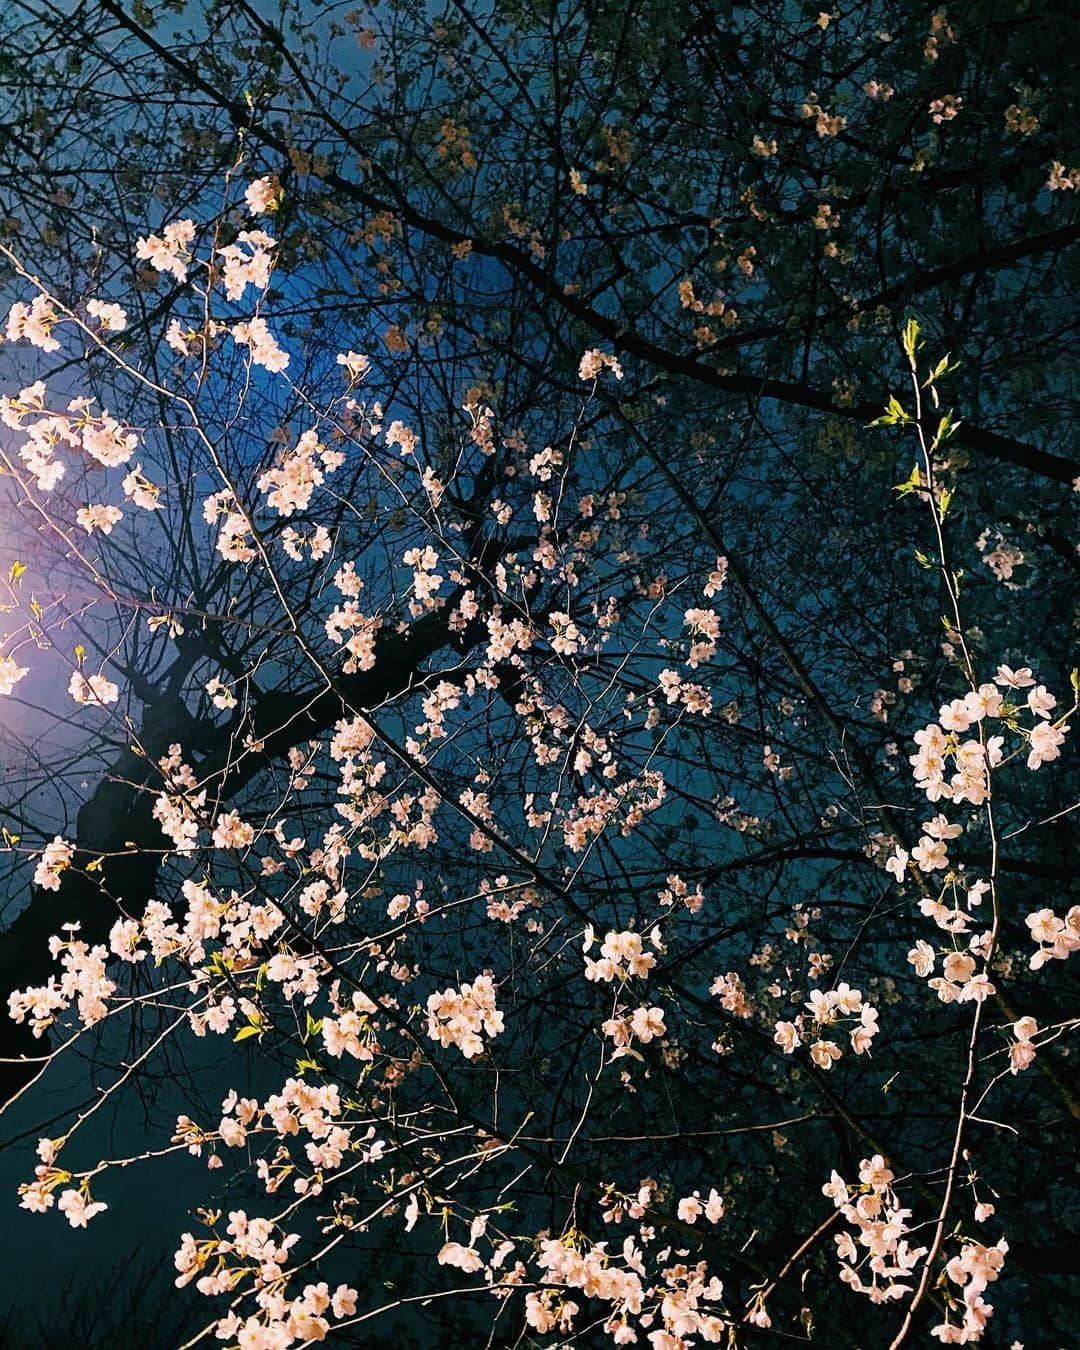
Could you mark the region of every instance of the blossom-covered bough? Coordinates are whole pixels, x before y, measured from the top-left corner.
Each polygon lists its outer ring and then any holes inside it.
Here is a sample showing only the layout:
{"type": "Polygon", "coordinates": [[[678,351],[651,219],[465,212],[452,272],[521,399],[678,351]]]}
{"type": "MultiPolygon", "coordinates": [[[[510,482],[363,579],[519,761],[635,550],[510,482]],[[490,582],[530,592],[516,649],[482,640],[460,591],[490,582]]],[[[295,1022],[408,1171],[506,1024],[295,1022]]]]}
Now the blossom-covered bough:
{"type": "MultiPolygon", "coordinates": [[[[903,1235],[910,1212],[900,1208],[887,1184],[894,1178],[879,1154],[859,1173],[870,1197],[850,1206],[848,1188],[836,1174],[825,1190],[861,1229],[859,1241],[871,1253],[870,1270],[889,1278],[864,1290],[872,1297],[906,1300],[905,1317],[892,1345],[902,1344],[936,1273],[935,1262],[943,1248],[963,1165],[971,1165],[971,1153],[965,1146],[969,1124],[991,1094],[998,1076],[1027,1070],[1036,1055],[1037,1024],[1029,1014],[1011,1021],[1007,1065],[976,1094],[976,1075],[985,1040],[980,1034],[987,1004],[998,992],[992,979],[1001,923],[999,832],[994,809],[994,780],[1009,761],[1026,754],[1026,768],[1032,772],[1058,757],[1080,696],[1080,675],[1072,671],[1072,701],[1066,709],[1027,669],[999,665],[991,680],[980,679],[960,606],[962,572],[954,568],[946,543],[945,520],[952,498],[937,469],[957,426],[952,411],[940,412],[939,384],[958,368],[947,356],[925,369],[918,357],[923,344],[916,320],[910,319],[901,342],[910,369],[912,402],[908,408],[894,397],[875,425],[911,427],[917,439],[919,460],[900,492],[918,494],[926,503],[933,527],[934,552],[919,559],[938,572],[949,607],[943,621],[956,665],[969,689],[940,707],[939,719],[915,734],[916,752],[909,757],[916,783],[932,804],[948,803],[958,815],[965,803],[979,810],[966,829],[981,829],[991,849],[984,877],[958,876],[949,859],[949,843],[964,834],[965,826],[941,811],[922,824],[922,832],[910,851],[899,843],[885,867],[900,884],[911,867],[923,893],[918,910],[946,937],[918,940],[906,958],[944,1003],[972,1004],[968,1050],[960,1084],[953,1145],[944,1170],[943,1194],[927,1248],[912,1249],[903,1235]],[[907,1282],[921,1269],[914,1292],[907,1282]],[[934,873],[944,874],[938,890],[934,873]]],[[[964,1237],[962,1222],[947,1237],[961,1248],[945,1265],[945,1318],[932,1332],[942,1343],[970,1343],[979,1339],[993,1310],[981,1295],[1001,1270],[1009,1244],[1003,1236],[993,1248],[964,1237]]],[[[847,1234],[837,1240],[846,1279],[858,1289],[859,1246],[847,1234]]],[[[994,1214],[994,1205],[975,1202],[974,1218],[983,1223],[994,1214]]],[[[1059,930],[1077,932],[1080,908],[1074,908],[1059,930]]],[[[1039,949],[1029,959],[1037,970],[1046,958],[1039,949]]],[[[1031,913],[1026,920],[1034,935],[1040,916],[1031,913]]]]}
{"type": "MultiPolygon", "coordinates": [[[[931,152],[983,114],[947,59],[957,37],[943,10],[915,43],[928,70],[946,55],[932,99],[894,88],[884,54],[861,84],[862,114],[816,76],[783,118],[737,127],[748,167],[660,261],[679,206],[678,173],[653,200],[634,138],[657,134],[623,109],[592,129],[588,158],[551,155],[559,206],[543,221],[492,148],[524,123],[483,119],[481,91],[412,127],[393,112],[391,144],[432,146],[431,164],[400,192],[376,147],[333,118],[331,95],[268,19],[236,6],[281,85],[219,90],[146,20],[146,49],[228,120],[227,154],[184,206],[163,189],[117,264],[62,270],[5,230],[0,251],[16,293],[7,316],[0,463],[11,554],[1,560],[0,714],[26,755],[4,807],[4,854],[26,906],[0,936],[6,1016],[0,1070],[22,1181],[8,1202],[46,1234],[137,1232],[142,1175],[178,1210],[168,1275],[191,1344],[270,1348],[404,1336],[419,1344],[884,1345],[1040,1342],[1031,1289],[1056,1330],[1068,1321],[1068,1132],[1080,1118],[1069,1055],[1080,910],[1066,895],[1075,717],[1068,591],[1044,560],[1076,557],[1059,528],[1067,462],[1000,432],[1025,398],[1022,382],[990,399],[913,321],[889,333],[925,280],[886,285],[887,237],[868,288],[847,229],[907,188],[818,173],[838,148],[863,153],[864,120],[902,113],[926,134],[902,181],[934,173],[931,152]],[[859,372],[809,337],[781,378],[742,360],[742,347],[802,325],[807,334],[845,326],[911,376],[872,428],[859,372]],[[785,274],[775,237],[809,239],[828,285],[748,318],[785,274]],[[968,427],[939,404],[950,380],[994,427],[968,427]],[[138,1143],[115,1147],[107,1130],[146,1091],[138,1143]],[[65,1080],[86,1085],[57,1111],[42,1094],[65,1080]],[[594,230],[597,252],[576,268],[577,231],[594,230]],[[895,491],[895,451],[918,462],[895,491]],[[821,421],[783,425],[784,403],[821,421]],[[284,129],[275,103],[306,110],[284,129]]],[[[434,27],[441,82],[500,67],[525,105],[540,92],[514,75],[474,14],[434,27]]],[[[1022,161],[1048,112],[1033,90],[1015,90],[1002,117],[1022,161]]],[[[1057,210],[1074,185],[1065,163],[1039,164],[1057,210]]],[[[832,41],[839,20],[823,12],[811,38],[832,41]]],[[[145,22],[105,3],[117,32],[145,22]]],[[[683,45],[712,42],[704,14],[683,45]]],[[[414,41],[401,30],[401,90],[414,41]]],[[[1003,265],[988,244],[973,271],[1003,265]]]]}

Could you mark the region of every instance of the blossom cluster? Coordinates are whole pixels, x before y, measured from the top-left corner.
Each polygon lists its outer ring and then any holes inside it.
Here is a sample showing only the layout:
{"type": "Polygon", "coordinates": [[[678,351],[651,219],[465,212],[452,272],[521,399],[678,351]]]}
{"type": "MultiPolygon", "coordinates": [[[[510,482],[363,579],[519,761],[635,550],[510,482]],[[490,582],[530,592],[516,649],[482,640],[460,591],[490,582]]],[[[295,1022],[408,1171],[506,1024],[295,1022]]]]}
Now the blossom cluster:
{"type": "Polygon", "coordinates": [[[876,1154],[859,1162],[859,1185],[849,1186],[835,1170],[821,1189],[849,1223],[852,1231],[844,1231],[836,1235],[835,1242],[841,1265],[840,1278],[854,1290],[867,1296],[875,1303],[900,1299],[910,1294],[912,1273],[928,1249],[924,1247],[913,1247],[907,1235],[912,1211],[902,1205],[892,1186],[894,1174],[883,1155],[876,1154]]]}
{"type": "Polygon", "coordinates": [[[878,1009],[865,1000],[861,991],[841,982],[835,989],[826,991],[814,989],[805,1006],[811,1016],[809,1020],[801,1013],[796,1022],[780,1021],[776,1023],[774,1040],[787,1055],[807,1041],[812,1060],[821,1069],[827,1070],[844,1055],[841,1047],[833,1040],[822,1034],[823,1029],[844,1021],[850,1023],[848,1032],[850,1047],[857,1055],[867,1054],[879,1027],[878,1009]]]}
{"type": "Polygon", "coordinates": [[[663,1038],[667,1035],[664,1010],[657,1006],[641,1006],[632,1010],[618,1009],[613,1016],[602,1023],[602,1031],[615,1045],[612,1061],[628,1055],[641,1061],[642,1057],[634,1047],[634,1042],[646,1045],[663,1038]]]}
{"type": "Polygon", "coordinates": [[[609,1305],[602,1328],[615,1345],[636,1344],[640,1326],[654,1350],[678,1350],[698,1337],[707,1343],[722,1343],[732,1325],[722,1312],[724,1292],[722,1281],[710,1274],[704,1261],[687,1265],[674,1256],[670,1247],[650,1254],[629,1235],[618,1252],[608,1252],[608,1242],[592,1243],[582,1237],[571,1235],[564,1239],[542,1238],[537,1259],[543,1284],[552,1290],[526,1295],[526,1322],[538,1332],[569,1331],[582,1308],[565,1294],[571,1292],[609,1305]],[[646,1260],[655,1267],[651,1275],[646,1260]]]}
{"type": "Polygon", "coordinates": [[[1016,670],[1001,664],[992,683],[986,683],[964,696],[940,707],[940,723],[932,723],[914,735],[919,751],[910,758],[916,782],[932,802],[943,799],[980,805],[988,798],[990,771],[1002,763],[1004,738],[1001,734],[962,741],[958,738],[972,727],[997,718],[1020,730],[1028,746],[1027,768],[1034,770],[1057,757],[1069,727],[1063,718],[1054,723],[1050,716],[1058,701],[1043,685],[1038,685],[1027,666],[1016,670]],[[1019,709],[1006,702],[1002,690],[1018,690],[1027,688],[1026,709],[1034,718],[1033,724],[1025,730],[1015,721],[1019,709]],[[948,760],[952,759],[954,774],[946,778],[948,760]]]}
{"type": "MultiPolygon", "coordinates": [[[[595,959],[585,956],[585,979],[595,982],[627,981],[632,978],[646,979],[656,964],[656,957],[650,952],[645,950],[642,935],[629,930],[621,932],[609,932],[601,943],[599,958],[595,959]]],[[[584,950],[588,952],[596,940],[591,924],[586,930],[584,938],[584,950]]],[[[659,930],[655,927],[649,935],[649,940],[657,950],[660,945],[659,930]]]]}
{"type": "Polygon", "coordinates": [[[346,1319],[356,1313],[356,1291],[342,1283],[332,1293],[327,1283],[307,1284],[299,1295],[287,1298],[288,1257],[301,1235],[281,1232],[271,1220],[248,1216],[244,1210],[230,1211],[224,1234],[198,1240],[190,1233],[185,1233],[174,1259],[178,1288],[191,1283],[206,1297],[227,1293],[249,1281],[258,1311],[244,1317],[234,1310],[218,1320],[214,1331],[220,1340],[235,1343],[247,1350],[286,1350],[290,1346],[324,1340],[332,1328],[327,1312],[337,1319],[346,1319]]]}
{"type": "Polygon", "coordinates": [[[427,1035],[445,1048],[454,1044],[468,1060],[484,1053],[485,1047],[483,1036],[494,1037],[504,1031],[503,1014],[496,1008],[494,980],[486,973],[456,989],[452,987],[430,995],[427,1001],[427,1035]]]}
{"type": "Polygon", "coordinates": [[[51,976],[45,985],[12,991],[8,1003],[8,1014],[17,1024],[28,1020],[33,1036],[41,1037],[63,1012],[75,1004],[79,1018],[85,1026],[90,1026],[108,1016],[108,1001],[118,988],[107,972],[108,949],[100,944],[90,945],[74,937],[78,923],[65,926],[70,935],[66,940],[53,935],[49,940],[50,955],[60,961],[61,977],[51,976]]]}
{"type": "Polygon", "coordinates": [[[46,408],[46,384],[40,380],[20,390],[18,395],[0,398],[0,419],[8,427],[26,438],[18,450],[19,457],[33,476],[40,492],[52,491],[67,472],[67,463],[54,452],[61,447],[73,454],[83,451],[90,460],[106,469],[128,463],[139,444],[139,435],[122,425],[103,408],[99,413],[93,410],[93,400],[82,396],[69,400],[63,410],[46,408]]]}

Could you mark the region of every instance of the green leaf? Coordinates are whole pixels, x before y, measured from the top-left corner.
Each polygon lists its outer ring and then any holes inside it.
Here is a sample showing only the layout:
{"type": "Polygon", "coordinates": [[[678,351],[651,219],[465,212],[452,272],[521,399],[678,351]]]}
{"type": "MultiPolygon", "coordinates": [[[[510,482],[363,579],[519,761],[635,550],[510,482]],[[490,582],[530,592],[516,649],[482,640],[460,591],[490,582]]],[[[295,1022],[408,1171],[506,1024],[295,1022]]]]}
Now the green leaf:
{"type": "Polygon", "coordinates": [[[951,410],[945,413],[940,420],[934,440],[935,447],[952,438],[962,424],[962,419],[953,421],[951,410]]]}
{"type": "Polygon", "coordinates": [[[886,425],[895,425],[910,422],[909,416],[895,396],[890,395],[885,411],[882,415],[869,424],[871,428],[886,425]]]}
{"type": "Polygon", "coordinates": [[[946,375],[958,367],[954,364],[950,364],[950,354],[946,354],[938,363],[923,383],[921,387],[926,388],[932,385],[939,379],[946,375]]]}
{"type": "Polygon", "coordinates": [[[242,1028],[233,1038],[233,1042],[239,1042],[247,1039],[253,1036],[257,1036],[261,1034],[261,1028],[253,1025],[249,1025],[242,1028]]]}
{"type": "Polygon", "coordinates": [[[905,326],[902,337],[903,347],[910,365],[914,369],[916,365],[916,353],[920,345],[918,340],[920,331],[917,321],[911,317],[905,326]]]}

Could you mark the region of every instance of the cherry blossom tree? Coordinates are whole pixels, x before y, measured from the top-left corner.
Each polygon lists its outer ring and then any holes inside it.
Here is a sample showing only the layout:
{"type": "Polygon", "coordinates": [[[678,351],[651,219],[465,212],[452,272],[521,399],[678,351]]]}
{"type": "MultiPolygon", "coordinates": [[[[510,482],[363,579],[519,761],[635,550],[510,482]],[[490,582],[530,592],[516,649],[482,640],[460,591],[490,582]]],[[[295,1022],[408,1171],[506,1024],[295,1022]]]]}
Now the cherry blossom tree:
{"type": "Polygon", "coordinates": [[[59,1231],[119,1224],[123,1174],[143,1167],[191,1200],[171,1248],[186,1343],[276,1347],[401,1334],[419,1343],[566,1345],[1065,1343],[1076,1314],[1072,1142],[1080,1108],[1070,1057],[1080,913],[1075,897],[1076,484],[1070,437],[1076,75],[1059,70],[1064,7],[860,5],[850,12],[701,4],[386,7],[16,2],[3,20],[8,125],[0,167],[0,253],[5,269],[0,679],[7,925],[1,934],[4,1111],[26,1164],[16,1203],[59,1231]],[[144,1094],[139,1148],[99,1158],[95,1129],[144,1094]],[[89,1094],[56,1114],[48,1085],[85,1057],[89,1094]]]}

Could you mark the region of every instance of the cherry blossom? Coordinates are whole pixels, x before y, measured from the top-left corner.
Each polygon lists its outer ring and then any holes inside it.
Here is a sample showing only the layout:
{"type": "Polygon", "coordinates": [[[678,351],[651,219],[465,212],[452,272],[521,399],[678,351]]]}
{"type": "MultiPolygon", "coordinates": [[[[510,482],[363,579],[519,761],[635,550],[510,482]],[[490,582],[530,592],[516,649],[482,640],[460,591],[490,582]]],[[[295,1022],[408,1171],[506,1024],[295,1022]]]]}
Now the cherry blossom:
{"type": "Polygon", "coordinates": [[[13,692],[15,685],[21,681],[29,672],[29,667],[20,666],[11,656],[0,656],[0,695],[9,695],[13,692]]]}
{"type": "Polygon", "coordinates": [[[89,704],[99,706],[104,706],[116,702],[119,697],[119,686],[100,674],[85,677],[79,672],[73,672],[67,690],[75,702],[81,705],[89,704]]]}

